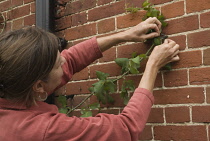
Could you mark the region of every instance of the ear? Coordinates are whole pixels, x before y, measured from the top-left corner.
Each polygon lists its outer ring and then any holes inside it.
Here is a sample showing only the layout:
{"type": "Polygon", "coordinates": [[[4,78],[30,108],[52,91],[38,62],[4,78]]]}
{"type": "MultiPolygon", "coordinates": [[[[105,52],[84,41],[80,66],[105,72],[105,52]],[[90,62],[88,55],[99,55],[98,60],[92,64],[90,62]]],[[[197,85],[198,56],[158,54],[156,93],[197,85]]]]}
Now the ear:
{"type": "Polygon", "coordinates": [[[42,93],[45,92],[44,87],[44,82],[41,80],[39,80],[34,83],[33,88],[34,92],[38,93],[42,93]]]}

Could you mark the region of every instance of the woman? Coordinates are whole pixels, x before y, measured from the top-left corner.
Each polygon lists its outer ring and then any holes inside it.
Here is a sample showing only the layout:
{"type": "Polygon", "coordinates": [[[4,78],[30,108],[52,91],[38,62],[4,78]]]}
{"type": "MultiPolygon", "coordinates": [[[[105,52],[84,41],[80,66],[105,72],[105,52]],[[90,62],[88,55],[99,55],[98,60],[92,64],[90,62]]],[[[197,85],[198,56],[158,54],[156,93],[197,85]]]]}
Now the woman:
{"type": "Polygon", "coordinates": [[[52,34],[36,28],[30,27],[7,33],[0,36],[0,100],[0,140],[7,141],[84,141],[114,141],[118,140],[123,141],[133,141],[137,140],[146,123],[152,105],[154,100],[152,93],[154,83],[158,70],[167,63],[179,60],[178,54],[180,46],[171,40],[166,40],[161,46],[156,46],[150,56],[146,66],[145,72],[138,87],[135,91],[130,101],[121,114],[117,115],[99,114],[95,117],[83,118],[71,117],[67,117],[63,114],[59,113],[56,106],[47,104],[43,102],[54,90],[64,85],[69,81],[73,74],[84,68],[98,58],[102,57],[102,52],[121,42],[130,41],[143,41],[147,39],[159,36],[160,32],[161,24],[156,18],[150,18],[145,21],[126,31],[109,36],[98,38],[93,38],[61,52],[61,54],[58,50],[59,43],[57,38],[52,34]],[[155,29],[154,33],[146,34],[149,29],[155,29]]]}

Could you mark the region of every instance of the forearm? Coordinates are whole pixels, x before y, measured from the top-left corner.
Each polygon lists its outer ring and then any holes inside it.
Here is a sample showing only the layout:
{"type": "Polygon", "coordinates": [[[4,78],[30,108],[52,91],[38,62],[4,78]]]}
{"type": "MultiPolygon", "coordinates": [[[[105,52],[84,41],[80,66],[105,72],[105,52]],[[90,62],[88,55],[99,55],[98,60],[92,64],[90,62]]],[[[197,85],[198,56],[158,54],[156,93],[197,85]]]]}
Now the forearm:
{"type": "Polygon", "coordinates": [[[124,36],[123,32],[119,32],[121,33],[118,33],[111,35],[97,38],[98,45],[101,51],[103,52],[108,49],[111,48],[111,47],[116,45],[122,42],[126,42],[127,41],[125,37],[124,36]]]}
{"type": "Polygon", "coordinates": [[[158,69],[155,65],[148,63],[147,64],[147,65],[141,80],[139,86],[137,87],[142,88],[144,88],[150,91],[151,92],[153,91],[154,85],[157,75],[158,69]]]}

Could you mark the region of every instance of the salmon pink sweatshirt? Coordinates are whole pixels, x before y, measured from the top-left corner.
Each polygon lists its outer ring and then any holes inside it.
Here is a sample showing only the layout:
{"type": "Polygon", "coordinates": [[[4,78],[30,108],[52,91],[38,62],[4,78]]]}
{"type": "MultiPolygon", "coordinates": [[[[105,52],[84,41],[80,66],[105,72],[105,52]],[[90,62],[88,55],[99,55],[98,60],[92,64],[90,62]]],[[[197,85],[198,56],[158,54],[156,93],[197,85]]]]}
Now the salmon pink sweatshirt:
{"type": "MultiPolygon", "coordinates": [[[[93,117],[83,118],[72,116],[74,117],[68,117],[64,114],[58,112],[58,108],[54,105],[51,105],[44,102],[37,102],[37,104],[29,108],[20,103],[14,103],[6,99],[0,98],[0,141],[137,141],[141,133],[144,128],[150,112],[154,99],[153,95],[148,90],[141,88],[137,88],[134,93],[128,104],[124,109],[121,114],[117,115],[101,113],[93,117]]],[[[66,58],[67,62],[63,66],[64,75],[61,86],[67,83],[71,78],[73,74],[81,70],[90,64],[95,60],[103,56],[97,44],[96,38],[92,38],[63,51],[61,54],[66,58]]]]}

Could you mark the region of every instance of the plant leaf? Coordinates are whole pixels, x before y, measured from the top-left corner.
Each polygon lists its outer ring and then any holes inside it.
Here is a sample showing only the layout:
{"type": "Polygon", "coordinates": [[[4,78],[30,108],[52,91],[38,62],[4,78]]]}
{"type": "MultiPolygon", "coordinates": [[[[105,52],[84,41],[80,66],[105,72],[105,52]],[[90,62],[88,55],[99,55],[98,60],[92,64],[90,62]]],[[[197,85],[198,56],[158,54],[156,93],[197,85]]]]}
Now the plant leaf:
{"type": "Polygon", "coordinates": [[[97,77],[101,80],[106,80],[109,75],[110,74],[106,73],[100,71],[96,71],[96,73],[97,77]]]}

